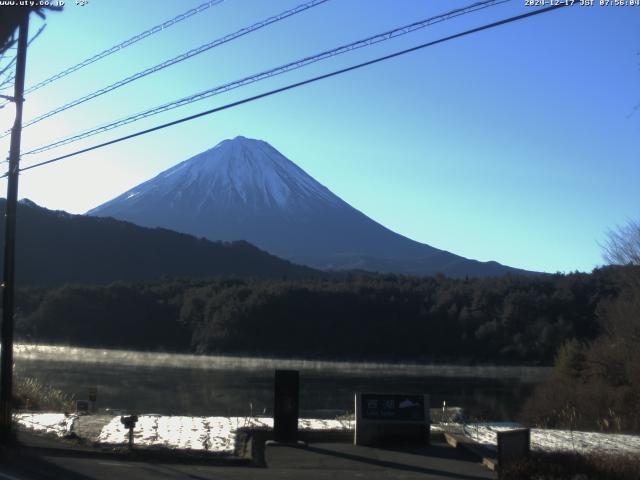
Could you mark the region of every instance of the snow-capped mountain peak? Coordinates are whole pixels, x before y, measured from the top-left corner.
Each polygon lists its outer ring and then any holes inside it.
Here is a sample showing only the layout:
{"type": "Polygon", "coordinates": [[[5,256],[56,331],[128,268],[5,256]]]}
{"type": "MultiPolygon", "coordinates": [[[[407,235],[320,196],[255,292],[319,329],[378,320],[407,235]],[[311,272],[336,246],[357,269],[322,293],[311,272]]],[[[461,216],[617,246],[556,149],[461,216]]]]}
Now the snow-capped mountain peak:
{"type": "Polygon", "coordinates": [[[141,197],[150,194],[174,195],[174,200],[178,201],[186,196],[199,198],[198,208],[203,208],[209,201],[222,202],[226,204],[243,204],[250,208],[261,209],[266,207],[283,209],[308,208],[318,201],[331,205],[339,205],[341,200],[266,142],[239,136],[233,139],[222,141],[214,147],[172,167],[149,181],[123,194],[115,200],[137,202],[141,197]]]}

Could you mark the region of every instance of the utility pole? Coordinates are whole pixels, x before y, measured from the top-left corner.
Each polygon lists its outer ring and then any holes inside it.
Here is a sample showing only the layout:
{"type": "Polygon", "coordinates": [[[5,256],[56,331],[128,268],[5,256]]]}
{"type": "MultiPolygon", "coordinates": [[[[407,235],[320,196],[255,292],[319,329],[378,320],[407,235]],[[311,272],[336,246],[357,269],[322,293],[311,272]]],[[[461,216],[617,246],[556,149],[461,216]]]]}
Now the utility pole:
{"type": "Polygon", "coordinates": [[[16,114],[11,136],[5,221],[5,244],[3,281],[2,285],[3,307],[1,332],[0,377],[0,443],[6,445],[13,441],[12,428],[13,359],[14,308],[15,280],[16,211],[17,207],[18,186],[23,104],[29,15],[29,10],[25,9],[24,16],[20,21],[14,92],[14,98],[16,114]]]}

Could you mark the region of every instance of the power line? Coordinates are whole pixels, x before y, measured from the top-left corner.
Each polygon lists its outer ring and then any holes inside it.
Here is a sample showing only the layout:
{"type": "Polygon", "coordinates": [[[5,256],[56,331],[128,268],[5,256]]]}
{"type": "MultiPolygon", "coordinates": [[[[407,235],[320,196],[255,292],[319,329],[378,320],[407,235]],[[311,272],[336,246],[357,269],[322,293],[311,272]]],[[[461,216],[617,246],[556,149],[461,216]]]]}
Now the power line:
{"type": "MultiPolygon", "coordinates": [[[[11,68],[16,61],[18,56],[16,55],[12,57],[10,61],[0,71],[0,75],[4,74],[9,68],[11,68]]],[[[39,29],[33,37],[28,41],[27,46],[28,48],[36,38],[43,32],[47,25],[45,22],[39,29]]]]}
{"type": "Polygon", "coordinates": [[[38,153],[90,137],[142,119],[198,101],[265,79],[303,67],[307,65],[357,49],[365,47],[403,35],[452,18],[506,2],[511,0],[485,0],[474,4],[391,30],[348,44],[291,62],[253,75],[218,86],[209,89],[129,116],[101,126],[93,128],[43,146],[27,151],[25,155],[38,153]]]}
{"type": "MultiPolygon", "coordinates": [[[[0,76],[4,75],[8,71],[7,75],[4,79],[0,81],[0,89],[6,88],[5,86],[12,82],[15,75],[13,71],[11,70],[17,59],[17,55],[14,55],[0,71],[0,76]]],[[[1,109],[5,104],[0,104],[1,109]]]]}
{"type": "MultiPolygon", "coordinates": [[[[13,81],[15,78],[15,72],[9,72],[6,77],[2,80],[0,80],[0,90],[7,88],[12,85],[13,81]]],[[[39,29],[35,35],[28,41],[27,46],[28,47],[33,43],[44,30],[48,24],[43,24],[39,29]]],[[[16,54],[11,60],[1,71],[0,69],[0,75],[4,74],[15,62],[17,58],[16,54]]],[[[0,106],[1,109],[7,104],[5,103],[0,106]]],[[[2,135],[1,138],[7,135],[2,135]]],[[[9,133],[11,130],[8,130],[9,133]]]]}
{"type": "MultiPolygon", "coordinates": [[[[64,159],[150,133],[172,126],[225,110],[316,82],[394,58],[445,42],[475,33],[493,28],[568,6],[574,5],[574,3],[561,3],[488,24],[422,44],[368,61],[295,83],[218,107],[150,128],[89,147],[42,162],[37,163],[20,169],[21,172],[60,161],[64,159]]],[[[4,174],[1,178],[5,177],[9,174],[4,174]]]]}
{"type": "MultiPolygon", "coordinates": [[[[3,90],[8,88],[12,86],[15,78],[15,74],[11,73],[4,79],[0,81],[0,90],[3,90]]],[[[0,105],[0,109],[4,107],[4,105],[0,105]]]]}
{"type": "Polygon", "coordinates": [[[0,75],[4,74],[4,73],[12,67],[15,62],[17,58],[17,55],[13,57],[12,58],[7,64],[7,65],[2,68],[2,70],[0,70],[0,75]]]}
{"type": "Polygon", "coordinates": [[[47,24],[46,23],[42,25],[36,33],[28,42],[27,46],[31,46],[31,45],[40,35],[44,30],[46,28],[47,24]]]}
{"type": "MultiPolygon", "coordinates": [[[[250,33],[324,3],[329,0],[312,0],[312,1],[302,4],[261,21],[191,50],[188,51],[154,66],[146,69],[86,95],[82,97],[36,117],[30,120],[23,125],[23,129],[27,127],[61,112],[71,108],[121,87],[146,76],[178,63],[250,33]]],[[[1,139],[10,133],[10,129],[0,134],[1,139]]]]}
{"type": "Polygon", "coordinates": [[[80,69],[106,57],[118,51],[128,47],[147,37],[173,26],[182,21],[192,16],[200,13],[211,7],[223,2],[225,0],[210,0],[197,7],[191,9],[134,36],[97,54],[50,77],[26,89],[25,94],[30,93],[43,87],[80,69]]]}

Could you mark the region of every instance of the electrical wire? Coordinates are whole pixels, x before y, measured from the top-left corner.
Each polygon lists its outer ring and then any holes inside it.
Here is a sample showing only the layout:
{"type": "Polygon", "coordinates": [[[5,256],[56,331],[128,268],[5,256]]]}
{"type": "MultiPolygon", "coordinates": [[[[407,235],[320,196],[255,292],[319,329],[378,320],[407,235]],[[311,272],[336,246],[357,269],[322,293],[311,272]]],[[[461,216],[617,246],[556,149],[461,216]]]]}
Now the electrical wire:
{"type": "Polygon", "coordinates": [[[32,38],[28,41],[27,46],[31,46],[32,43],[41,35],[45,28],[46,28],[47,24],[45,24],[47,23],[43,24],[32,38]]]}
{"type": "Polygon", "coordinates": [[[310,56],[237,80],[185,97],[164,104],[79,133],[40,147],[27,151],[24,155],[39,153],[87,138],[154,115],[198,101],[259,81],[278,75],[357,49],[365,47],[400,36],[455,17],[510,1],[511,0],[486,0],[477,3],[391,30],[345,45],[310,56]]]}
{"type": "MultiPolygon", "coordinates": [[[[0,90],[4,90],[12,86],[13,86],[13,82],[15,78],[15,74],[14,73],[10,73],[6,78],[0,81],[0,90]]],[[[4,105],[1,105],[0,108],[4,108],[4,105]]]]}
{"type": "MultiPolygon", "coordinates": [[[[67,158],[91,151],[179,124],[264,98],[322,80],[362,68],[426,48],[455,39],[517,21],[568,6],[576,5],[579,3],[570,3],[561,3],[501,20],[432,41],[371,60],[298,82],[231,103],[150,128],[127,135],[105,142],[22,168],[19,171],[24,171],[60,161],[67,158]]],[[[4,178],[9,175],[5,173],[0,178],[4,178]]]]}
{"type": "MultiPolygon", "coordinates": [[[[0,91],[13,86],[13,82],[15,78],[15,71],[10,71],[4,79],[0,80],[0,91]]],[[[39,29],[35,35],[28,41],[27,46],[30,46],[35,40],[44,30],[47,24],[43,24],[39,29]]],[[[10,62],[0,71],[0,75],[4,74],[15,62],[18,56],[14,56],[10,62]]],[[[0,109],[4,107],[8,102],[6,102],[0,105],[0,109]]],[[[1,135],[0,138],[1,138],[5,135],[1,135]]]]}
{"type": "Polygon", "coordinates": [[[8,64],[1,69],[3,70],[0,70],[0,75],[2,75],[13,66],[14,63],[16,62],[17,56],[15,56],[7,63],[8,64]]]}
{"type": "MultiPolygon", "coordinates": [[[[17,59],[17,55],[16,55],[12,57],[12,58],[0,71],[0,75],[2,75],[13,66],[17,59]]],[[[39,29],[35,35],[28,41],[27,46],[30,46],[35,39],[42,33],[47,25],[48,24],[43,24],[39,29]]],[[[10,72],[9,76],[12,77],[12,75],[10,72]]]]}
{"type": "MultiPolygon", "coordinates": [[[[22,127],[25,128],[38,122],[114,90],[146,76],[178,63],[250,33],[329,1],[330,0],[312,0],[312,1],[302,4],[249,26],[188,51],[154,66],[148,68],[68,103],[36,117],[26,122],[22,127]]],[[[11,130],[7,130],[0,135],[1,139],[9,134],[11,130]]]]}
{"type": "Polygon", "coordinates": [[[93,63],[134,44],[141,40],[175,25],[184,20],[202,12],[213,6],[221,3],[225,0],[210,0],[196,7],[191,9],[134,36],[97,54],[54,75],[30,87],[25,90],[25,95],[37,90],[78,70],[93,63]]]}

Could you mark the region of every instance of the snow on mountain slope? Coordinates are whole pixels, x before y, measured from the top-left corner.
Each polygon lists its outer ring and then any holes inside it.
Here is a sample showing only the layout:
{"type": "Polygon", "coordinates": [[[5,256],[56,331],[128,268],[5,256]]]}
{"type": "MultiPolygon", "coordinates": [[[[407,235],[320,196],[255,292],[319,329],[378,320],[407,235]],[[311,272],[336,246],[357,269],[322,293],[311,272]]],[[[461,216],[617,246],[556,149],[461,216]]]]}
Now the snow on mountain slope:
{"type": "Polygon", "coordinates": [[[89,215],[113,217],[150,227],[162,227],[214,240],[246,240],[269,252],[287,259],[319,268],[348,268],[416,274],[448,273],[455,276],[468,275],[480,276],[497,275],[516,270],[493,262],[477,262],[411,240],[387,229],[340,199],[266,142],[240,137],[221,142],[213,148],[184,161],[89,212],[89,215]]]}
{"type": "Polygon", "coordinates": [[[111,205],[116,205],[125,200],[133,204],[148,196],[163,196],[165,200],[179,202],[187,191],[190,196],[200,199],[192,206],[196,211],[203,209],[209,202],[243,203],[246,207],[260,210],[264,208],[295,209],[313,208],[315,202],[322,202],[333,205],[340,205],[342,201],[267,143],[259,140],[250,140],[244,137],[237,137],[232,140],[225,140],[213,148],[184,161],[107,203],[89,212],[94,214],[111,205]]]}

